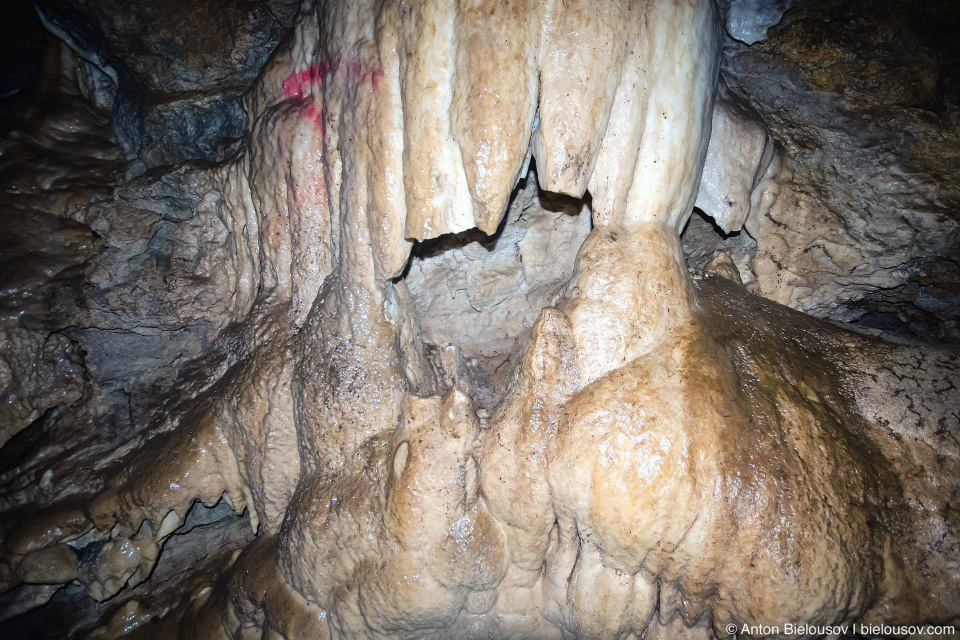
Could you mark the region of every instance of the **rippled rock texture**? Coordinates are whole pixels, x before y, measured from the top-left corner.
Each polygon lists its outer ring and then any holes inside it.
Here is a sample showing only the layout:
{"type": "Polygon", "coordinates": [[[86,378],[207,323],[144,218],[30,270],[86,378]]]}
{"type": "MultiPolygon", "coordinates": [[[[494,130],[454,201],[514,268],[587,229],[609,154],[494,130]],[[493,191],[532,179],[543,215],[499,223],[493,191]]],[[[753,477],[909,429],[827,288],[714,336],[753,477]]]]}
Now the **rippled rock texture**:
{"type": "MultiPolygon", "coordinates": [[[[741,263],[744,279],[754,292],[821,317],[942,341],[957,342],[958,168],[958,59],[954,41],[960,20],[954,3],[868,3],[828,1],[802,3],[786,14],[767,41],[750,47],[728,40],[724,57],[724,74],[732,88],[757,109],[785,151],[785,170],[768,191],[769,209],[746,224],[751,238],[730,238],[724,243],[732,255],[750,255],[741,263]]],[[[714,252],[721,249],[710,235],[694,246],[714,252]]]]}
{"type": "Polygon", "coordinates": [[[956,335],[955,92],[944,38],[954,16],[945,4],[925,7],[942,25],[834,0],[795,3],[694,0],[633,2],[233,2],[221,6],[184,0],[173,5],[51,2],[38,7],[48,38],[39,80],[6,99],[0,173],[4,195],[0,445],[0,630],[31,637],[338,638],[712,638],[769,636],[786,625],[960,624],[960,391],[956,335]]]}

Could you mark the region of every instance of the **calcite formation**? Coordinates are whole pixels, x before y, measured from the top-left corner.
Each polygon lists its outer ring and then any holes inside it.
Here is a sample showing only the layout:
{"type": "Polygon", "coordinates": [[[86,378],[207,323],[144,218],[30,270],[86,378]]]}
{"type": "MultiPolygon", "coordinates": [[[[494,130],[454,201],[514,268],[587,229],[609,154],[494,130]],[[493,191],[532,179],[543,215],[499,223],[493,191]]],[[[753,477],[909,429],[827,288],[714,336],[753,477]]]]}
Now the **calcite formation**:
{"type": "MultiPolygon", "coordinates": [[[[960,440],[960,363],[954,351],[852,332],[747,293],[731,257],[711,262],[712,276],[693,282],[679,240],[695,206],[727,233],[769,226],[791,179],[782,151],[758,115],[719,78],[723,16],[713,0],[421,2],[307,0],[301,5],[288,40],[273,53],[244,99],[249,134],[240,152],[215,166],[148,174],[117,190],[124,207],[155,213],[154,255],[191,265],[192,276],[164,284],[175,304],[143,300],[124,314],[193,333],[203,352],[180,369],[176,392],[142,411],[150,430],[104,436],[114,449],[89,475],[89,482],[5,523],[0,588],[77,582],[100,602],[148,580],[168,539],[192,531],[194,502],[246,512],[256,537],[223,536],[222,558],[152,606],[128,600],[94,637],[275,638],[593,638],[754,637],[777,625],[946,624],[960,620],[960,440]],[[176,199],[166,185],[187,183],[202,197],[176,199]]],[[[16,350],[71,382],[56,389],[62,407],[84,394],[72,345],[55,337],[16,350]]],[[[8,441],[39,416],[45,388],[24,379],[0,434],[8,441]]],[[[82,214],[108,243],[139,235],[120,210],[82,214]]],[[[130,298],[103,287],[100,310],[105,314],[130,298]]],[[[160,274],[145,266],[124,281],[130,288],[160,274]]],[[[124,261],[98,262],[100,275],[124,261]]]]}
{"type": "Polygon", "coordinates": [[[745,234],[729,238],[726,247],[735,257],[752,292],[820,317],[923,336],[929,340],[956,342],[959,335],[953,309],[957,294],[958,216],[958,160],[957,59],[953,36],[959,23],[955,4],[946,2],[914,3],[909,0],[877,4],[855,0],[816,0],[799,4],[788,13],[765,45],[746,46],[727,39],[723,67],[730,89],[756,107],[784,149],[780,174],[767,190],[769,209],[747,221],[745,234]]]}

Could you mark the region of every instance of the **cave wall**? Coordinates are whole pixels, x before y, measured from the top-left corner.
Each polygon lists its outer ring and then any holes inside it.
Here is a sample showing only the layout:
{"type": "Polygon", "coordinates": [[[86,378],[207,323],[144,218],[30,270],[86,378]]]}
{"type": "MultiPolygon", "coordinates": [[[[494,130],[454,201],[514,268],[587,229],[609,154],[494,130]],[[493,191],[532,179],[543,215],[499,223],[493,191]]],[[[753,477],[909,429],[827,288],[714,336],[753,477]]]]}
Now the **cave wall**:
{"type": "MultiPolygon", "coordinates": [[[[454,42],[490,48],[488,22],[450,17],[441,3],[423,10],[453,30],[433,42],[410,17],[371,23],[360,5],[252,3],[115,6],[80,2],[40,4],[41,22],[50,33],[38,81],[6,99],[2,163],[8,225],[4,225],[2,501],[4,624],[56,637],[97,629],[104,638],[161,618],[157,632],[183,635],[195,624],[215,635],[259,626],[288,638],[314,634],[318,616],[344,637],[446,628],[448,633],[676,637],[769,618],[771,610],[823,621],[955,621],[954,463],[956,425],[956,94],[948,35],[956,20],[946,3],[869,10],[856,2],[809,2],[743,27],[748,3],[722,3],[693,30],[703,54],[675,53],[680,67],[722,48],[698,73],[723,79],[708,95],[663,92],[670,125],[641,127],[602,35],[623,28],[613,10],[574,30],[587,10],[558,14],[555,40],[518,37],[495,60],[453,58],[471,80],[451,89],[437,62],[454,42]],[[659,453],[626,446],[609,461],[580,454],[623,441],[644,416],[611,422],[598,413],[626,394],[667,426],[658,435],[673,464],[639,485],[616,469],[645,469],[659,453]],[[463,521],[485,533],[457,548],[480,567],[472,574],[416,520],[418,515],[452,531],[463,521]],[[772,543],[773,515],[794,511],[794,526],[835,533],[772,543]],[[536,46],[546,61],[539,91],[520,80],[493,94],[507,64],[529,81],[536,46]],[[742,281],[748,293],[860,331],[859,337],[808,320],[716,280],[742,281]],[[396,592],[387,582],[405,571],[427,571],[431,591],[396,592]],[[324,538],[330,502],[346,492],[358,500],[324,538]],[[400,476],[413,487],[463,483],[463,495],[396,492],[400,476]],[[798,565],[791,591],[763,581],[788,559],[798,565]],[[743,473],[756,504],[738,503],[728,478],[743,473]],[[630,144],[647,182],[631,191],[630,144]],[[357,560],[317,572],[334,548],[357,560]],[[650,495],[669,500],[671,518],[645,520],[659,505],[650,495]],[[730,433],[712,440],[688,426],[691,411],[710,433],[730,433]],[[382,37],[351,61],[368,28],[382,37]],[[563,99],[573,75],[581,101],[563,99]],[[431,108],[450,99],[455,118],[431,108]],[[819,481],[798,467],[831,470],[819,481]],[[355,529],[377,543],[347,542],[355,529]],[[751,573],[743,558],[767,560],[751,573]]],[[[523,15],[506,13],[492,22],[503,33],[523,32],[523,15]]]]}

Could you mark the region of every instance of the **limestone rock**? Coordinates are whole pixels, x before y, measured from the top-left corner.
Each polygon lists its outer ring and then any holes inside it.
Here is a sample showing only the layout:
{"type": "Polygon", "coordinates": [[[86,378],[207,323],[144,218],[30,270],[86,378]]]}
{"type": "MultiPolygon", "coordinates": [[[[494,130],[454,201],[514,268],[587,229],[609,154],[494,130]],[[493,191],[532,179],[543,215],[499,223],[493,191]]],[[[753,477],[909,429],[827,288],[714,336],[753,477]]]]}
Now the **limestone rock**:
{"type": "Polygon", "coordinates": [[[786,170],[781,177],[758,188],[768,192],[761,210],[746,226],[757,242],[755,291],[790,306],[830,319],[870,323],[929,338],[956,341],[956,301],[957,203],[957,107],[955,54],[940,34],[951,29],[947,3],[896,4],[869,11],[861,2],[807,2],[789,13],[767,42],[749,48],[731,43],[725,53],[725,72],[734,90],[747,97],[785,149],[786,170]]]}
{"type": "Polygon", "coordinates": [[[166,4],[51,0],[40,4],[40,12],[49,30],[66,41],[79,57],[92,63],[107,77],[119,140],[128,154],[139,158],[134,171],[196,159],[219,160],[227,157],[245,130],[245,115],[238,101],[273,48],[278,44],[295,11],[295,2],[240,2],[217,6],[190,0],[166,4]]]}
{"type": "MultiPolygon", "coordinates": [[[[180,13],[84,2],[44,4],[40,16],[53,36],[37,86],[3,106],[21,110],[1,142],[0,178],[11,203],[5,233],[2,362],[9,423],[0,446],[0,601],[9,635],[192,638],[689,638],[770,636],[762,627],[788,620],[814,624],[957,622],[958,364],[956,350],[838,326],[775,301],[840,319],[918,254],[946,274],[955,230],[945,209],[956,183],[924,183],[933,170],[878,135],[893,125],[850,114],[858,104],[911,116],[932,99],[929,74],[904,75],[883,62],[894,48],[882,21],[861,30],[869,46],[812,27],[843,12],[825,1],[794,9],[752,49],[726,40],[725,79],[720,77],[723,20],[749,7],[755,38],[784,5],[714,1],[461,3],[304,0],[297,9],[283,2],[200,6],[184,0],[180,13]],[[860,139],[874,140],[892,159],[879,173],[851,175],[876,156],[854,157],[860,139]],[[891,176],[902,178],[894,204],[870,198],[893,187],[891,176]],[[915,221],[930,238],[896,232],[900,220],[915,221]],[[878,58],[864,67],[843,46],[878,58]],[[881,99],[864,98],[886,83],[897,89],[881,99]]],[[[925,159],[953,153],[931,135],[925,159]]],[[[955,309],[944,296],[934,306],[946,324],[955,309]]]]}

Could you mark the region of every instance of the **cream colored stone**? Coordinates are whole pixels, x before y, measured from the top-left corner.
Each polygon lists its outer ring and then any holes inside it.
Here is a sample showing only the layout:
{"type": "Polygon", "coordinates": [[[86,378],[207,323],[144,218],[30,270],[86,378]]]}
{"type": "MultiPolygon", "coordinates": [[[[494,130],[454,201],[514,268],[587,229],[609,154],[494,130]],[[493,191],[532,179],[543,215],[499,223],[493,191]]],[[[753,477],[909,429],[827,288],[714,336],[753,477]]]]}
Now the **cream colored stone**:
{"type": "Polygon", "coordinates": [[[739,231],[762,195],[755,190],[773,163],[780,164],[774,156],[779,153],[771,136],[759,116],[728,90],[722,79],[713,112],[712,133],[695,206],[714,219],[718,226],[726,232],[739,231]]]}
{"type": "MultiPolygon", "coordinates": [[[[732,281],[706,277],[696,289],[686,270],[678,237],[698,197],[739,199],[707,212],[732,229],[770,193],[757,182],[777,169],[764,131],[714,98],[718,83],[719,15],[709,0],[634,2],[400,3],[304,3],[291,40],[276,54],[247,98],[252,136],[242,157],[217,172],[220,195],[203,205],[221,213],[230,252],[230,307],[241,327],[224,339],[218,379],[167,411],[175,417],[130,456],[127,470],[100,492],[25,518],[5,533],[4,583],[36,574],[50,562],[58,579],[71,576],[65,540],[105,539],[96,561],[76,571],[92,597],[101,600],[148,577],[162,545],[196,501],[247,510],[258,538],[223,564],[222,575],[198,579],[156,626],[140,624],[138,632],[159,637],[384,638],[590,638],[727,637],[726,624],[948,621],[957,617],[957,474],[956,356],[855,335],[749,295],[732,281]],[[452,278],[428,274],[444,260],[406,266],[413,242],[471,229],[497,230],[529,153],[536,157],[538,181],[548,190],[593,197],[594,226],[552,223],[544,201],[518,213],[491,252],[468,235],[449,239],[452,278]],[[434,299],[433,283],[457,289],[477,314],[507,304],[515,321],[495,358],[479,363],[483,330],[439,325],[466,319],[434,299]],[[483,411],[477,397],[487,374],[483,411]]],[[[122,609],[101,635],[144,619],[138,603],[122,609]]]]}

